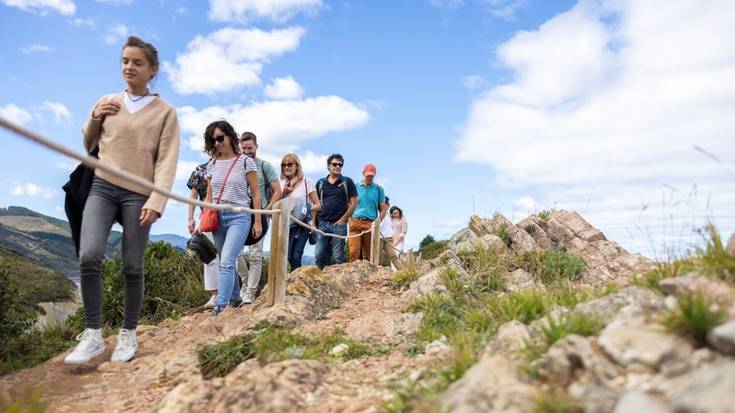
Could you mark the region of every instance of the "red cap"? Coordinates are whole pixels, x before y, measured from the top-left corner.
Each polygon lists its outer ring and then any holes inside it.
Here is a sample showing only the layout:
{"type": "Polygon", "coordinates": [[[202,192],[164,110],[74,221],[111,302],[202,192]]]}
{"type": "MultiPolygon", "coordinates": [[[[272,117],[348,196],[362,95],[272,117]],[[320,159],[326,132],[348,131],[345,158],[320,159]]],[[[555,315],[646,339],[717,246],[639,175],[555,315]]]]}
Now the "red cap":
{"type": "Polygon", "coordinates": [[[365,165],[363,171],[363,175],[375,176],[377,173],[376,166],[370,163],[365,165]]]}

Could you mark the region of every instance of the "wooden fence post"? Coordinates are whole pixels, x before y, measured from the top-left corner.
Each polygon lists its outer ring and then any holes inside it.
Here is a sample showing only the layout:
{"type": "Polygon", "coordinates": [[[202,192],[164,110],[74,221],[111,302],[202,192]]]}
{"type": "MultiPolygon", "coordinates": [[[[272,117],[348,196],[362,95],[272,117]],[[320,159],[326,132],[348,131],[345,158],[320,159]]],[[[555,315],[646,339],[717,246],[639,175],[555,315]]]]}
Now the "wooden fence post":
{"type": "Polygon", "coordinates": [[[373,223],[372,227],[371,238],[371,247],[370,262],[376,266],[380,265],[380,258],[381,254],[380,247],[381,244],[379,226],[380,222],[377,218],[373,223]]]}
{"type": "Polygon", "coordinates": [[[270,306],[285,302],[286,286],[286,277],[288,269],[288,264],[287,259],[289,234],[290,216],[293,205],[293,200],[289,198],[284,198],[273,205],[273,209],[280,209],[281,212],[272,216],[271,231],[271,239],[268,274],[267,304],[270,306]]]}

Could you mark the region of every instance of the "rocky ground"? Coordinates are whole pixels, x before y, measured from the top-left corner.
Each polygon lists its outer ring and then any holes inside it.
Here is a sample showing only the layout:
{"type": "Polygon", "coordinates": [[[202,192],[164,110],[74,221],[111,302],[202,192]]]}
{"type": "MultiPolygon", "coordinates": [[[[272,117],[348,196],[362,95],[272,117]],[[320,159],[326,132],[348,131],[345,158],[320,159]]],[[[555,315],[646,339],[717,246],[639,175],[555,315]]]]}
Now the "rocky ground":
{"type": "MultiPolygon", "coordinates": [[[[564,251],[585,261],[584,271],[573,281],[579,288],[615,284],[610,293],[569,308],[556,307],[545,317],[525,323],[515,320],[502,324],[478,350],[477,362],[458,380],[432,396],[429,411],[475,412],[578,411],[601,412],[735,412],[735,292],[732,285],[711,276],[694,272],[662,280],[658,290],[631,285],[635,276],[654,268],[644,257],[629,254],[572,211],[554,211],[544,216],[533,215],[514,225],[499,214],[487,219],[473,217],[468,227],[453,236],[448,250],[436,259],[421,262],[416,278],[404,292],[391,286],[394,274],[386,268],[376,268],[365,262],[328,267],[324,272],[309,266],[290,274],[286,303],[269,309],[261,302],[239,309],[229,309],[215,318],[202,311],[154,326],[139,327],[139,353],[131,363],[113,364],[108,362],[115,338],[107,338],[108,351],[95,362],[81,368],[63,365],[64,353],[37,367],[0,378],[0,391],[16,398],[34,386],[42,387],[50,411],[267,412],[365,412],[389,409],[384,403],[394,397],[397,385],[422,384],[422,377],[448,363],[456,350],[444,340],[427,343],[416,352],[413,336],[422,324],[422,313],[407,312],[408,304],[421,297],[451,294],[441,273],[450,267],[463,279],[470,271],[460,256],[477,248],[513,256],[549,250],[564,251]],[[246,361],[222,378],[203,379],[198,367],[197,351],[202,345],[215,343],[246,332],[262,320],[310,335],[325,335],[339,327],[349,337],[385,351],[348,361],[337,358],[318,360],[293,359],[261,365],[254,359],[246,361]],[[661,320],[681,307],[680,296],[706,295],[710,310],[723,313],[718,325],[699,341],[668,331],[661,320]],[[551,344],[530,363],[527,349],[543,339],[550,324],[573,313],[600,322],[599,330],[587,336],[569,334],[551,344]],[[568,410],[540,410],[538,399],[558,393],[568,398],[568,410]]],[[[537,275],[520,268],[508,272],[501,295],[546,288],[537,275]]]]}

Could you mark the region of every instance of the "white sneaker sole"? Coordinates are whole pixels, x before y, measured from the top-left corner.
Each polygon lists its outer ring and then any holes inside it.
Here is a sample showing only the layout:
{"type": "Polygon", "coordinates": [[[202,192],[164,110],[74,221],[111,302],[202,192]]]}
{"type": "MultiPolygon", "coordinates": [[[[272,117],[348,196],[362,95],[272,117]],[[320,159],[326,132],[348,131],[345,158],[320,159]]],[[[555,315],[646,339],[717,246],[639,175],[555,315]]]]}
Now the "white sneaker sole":
{"type": "Polygon", "coordinates": [[[75,359],[71,358],[68,356],[64,359],[64,363],[67,364],[84,364],[88,363],[94,358],[104,353],[105,349],[104,346],[88,356],[88,358],[84,359],[75,359]]]}
{"type": "Polygon", "coordinates": [[[111,362],[126,362],[132,359],[135,355],[137,351],[137,346],[133,351],[127,354],[121,354],[123,355],[113,353],[112,357],[111,358],[111,362]]]}

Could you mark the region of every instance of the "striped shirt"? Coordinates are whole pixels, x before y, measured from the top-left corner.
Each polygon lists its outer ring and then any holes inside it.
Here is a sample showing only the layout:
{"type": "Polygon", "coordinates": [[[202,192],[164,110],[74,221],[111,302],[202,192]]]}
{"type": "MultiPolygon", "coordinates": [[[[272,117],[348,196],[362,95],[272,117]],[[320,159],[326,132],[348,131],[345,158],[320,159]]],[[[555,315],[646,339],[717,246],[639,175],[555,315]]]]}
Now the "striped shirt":
{"type": "MultiPolygon", "coordinates": [[[[238,162],[234,167],[228,178],[224,191],[220,200],[220,204],[227,204],[250,208],[250,198],[246,176],[247,172],[256,172],[256,165],[252,158],[241,155],[238,162]]],[[[225,178],[230,168],[237,157],[229,160],[210,160],[207,166],[206,178],[211,179],[212,191],[212,202],[216,202],[222,187],[225,178]]]]}

